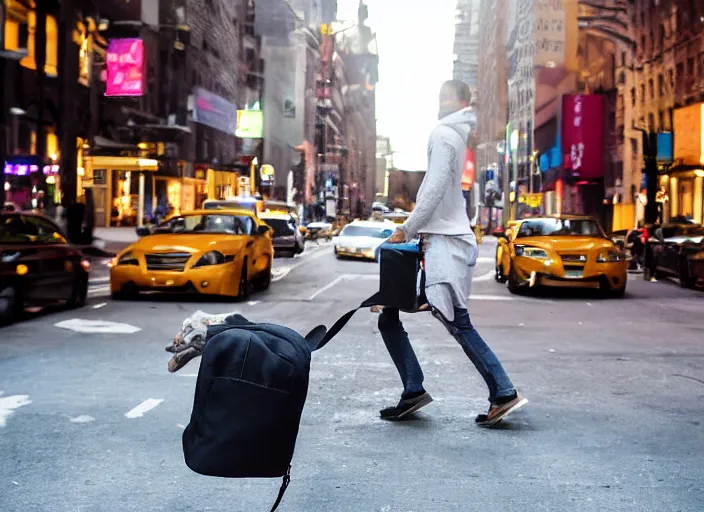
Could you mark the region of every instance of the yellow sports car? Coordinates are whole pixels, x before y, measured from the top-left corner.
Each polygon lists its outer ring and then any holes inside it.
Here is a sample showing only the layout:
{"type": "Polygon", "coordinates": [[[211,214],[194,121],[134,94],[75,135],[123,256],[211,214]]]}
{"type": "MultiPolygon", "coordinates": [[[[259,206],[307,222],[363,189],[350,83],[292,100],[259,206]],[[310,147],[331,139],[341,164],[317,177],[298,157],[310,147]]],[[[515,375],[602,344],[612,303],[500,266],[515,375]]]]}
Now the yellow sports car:
{"type": "Polygon", "coordinates": [[[270,284],[273,255],[271,229],[250,210],[200,210],[172,217],[150,232],[145,228],[139,228],[140,240],[120,252],[110,263],[110,285],[113,298],[119,299],[133,297],[141,291],[195,292],[204,294],[229,296],[244,299],[248,297],[255,286],[265,290],[270,284]]]}
{"type": "Polygon", "coordinates": [[[541,286],[601,289],[606,294],[619,297],[625,295],[628,263],[624,254],[605,234],[595,218],[580,216],[559,216],[530,218],[515,222],[503,233],[499,233],[496,257],[496,281],[507,282],[508,289],[513,293],[519,293],[520,289],[541,286]]]}

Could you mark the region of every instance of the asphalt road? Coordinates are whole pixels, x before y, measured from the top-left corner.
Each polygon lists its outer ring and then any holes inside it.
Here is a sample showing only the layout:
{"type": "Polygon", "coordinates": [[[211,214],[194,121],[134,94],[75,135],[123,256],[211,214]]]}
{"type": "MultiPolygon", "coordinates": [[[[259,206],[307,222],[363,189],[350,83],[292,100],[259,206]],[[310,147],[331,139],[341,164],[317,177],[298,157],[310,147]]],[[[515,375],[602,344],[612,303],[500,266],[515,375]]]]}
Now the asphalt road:
{"type": "MultiPolygon", "coordinates": [[[[294,459],[292,482],[280,510],[314,512],[402,512],[500,510],[504,512],[703,511],[704,502],[704,293],[682,290],[672,282],[648,283],[633,275],[626,299],[605,300],[590,294],[513,297],[491,278],[493,245],[484,245],[469,306],[475,324],[499,355],[513,379],[531,401],[500,430],[481,430],[472,420],[487,407],[485,386],[459,347],[427,313],[404,317],[425,371],[427,388],[436,399],[414,422],[382,423],[377,410],[396,402],[401,385],[378,334],[375,315],[361,310],[333,342],[314,356],[310,390],[294,459]]],[[[104,291],[106,270],[95,266],[89,303],[83,310],[42,312],[0,331],[0,512],[268,511],[279,489],[277,480],[224,480],[195,475],[184,465],[179,437],[190,416],[197,360],[174,375],[167,373],[165,348],[185,318],[198,309],[215,313],[237,311],[252,319],[280,322],[304,333],[318,323],[328,323],[376,290],[378,267],[375,263],[336,261],[329,246],[308,250],[300,258],[277,260],[277,280],[268,292],[256,294],[248,304],[152,296],[136,302],[112,302],[104,291]],[[83,330],[90,321],[120,322],[141,330],[125,334],[78,333],[55,325],[71,319],[83,330]]]]}

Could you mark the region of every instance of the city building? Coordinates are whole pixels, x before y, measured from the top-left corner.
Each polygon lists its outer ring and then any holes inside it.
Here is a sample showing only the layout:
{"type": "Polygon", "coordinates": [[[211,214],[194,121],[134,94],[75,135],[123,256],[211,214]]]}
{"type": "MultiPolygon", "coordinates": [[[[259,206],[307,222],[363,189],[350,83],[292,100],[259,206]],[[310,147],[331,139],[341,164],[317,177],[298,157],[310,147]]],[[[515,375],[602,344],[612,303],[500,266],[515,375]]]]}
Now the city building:
{"type": "MultiPolygon", "coordinates": [[[[68,1],[35,3],[36,9],[28,9],[15,0],[4,0],[3,87],[2,105],[17,114],[10,124],[3,114],[3,124],[17,127],[8,167],[13,182],[22,156],[28,156],[29,171],[47,168],[45,192],[68,205],[83,203],[94,226],[139,225],[152,218],[197,207],[205,197],[224,197],[237,194],[242,188],[239,177],[249,178],[252,166],[262,154],[261,112],[263,72],[259,38],[254,33],[254,3],[250,0],[200,2],[191,0],[104,2],[98,11],[93,2],[68,1]],[[68,20],[68,25],[56,24],[57,17],[68,20]],[[67,50],[60,54],[56,48],[62,44],[67,50]]],[[[8,193],[19,198],[19,187],[10,182],[8,193]]]]}
{"type": "MultiPolygon", "coordinates": [[[[649,148],[657,162],[657,186],[663,191],[669,205],[663,208],[664,220],[679,216],[687,217],[703,223],[704,179],[704,151],[702,140],[702,110],[704,103],[704,4],[699,0],[665,0],[658,2],[637,0],[629,8],[634,44],[632,75],[628,96],[631,105],[635,107],[634,128],[652,134],[657,144],[651,144],[649,148]]],[[[624,185],[631,183],[631,194],[624,193],[624,201],[632,200],[634,192],[640,192],[647,184],[638,166],[630,177],[624,176],[624,185]]]]}
{"type": "Polygon", "coordinates": [[[478,79],[479,53],[480,41],[480,0],[457,0],[455,28],[454,49],[453,79],[460,80],[469,85],[472,92],[477,91],[478,79]]]}

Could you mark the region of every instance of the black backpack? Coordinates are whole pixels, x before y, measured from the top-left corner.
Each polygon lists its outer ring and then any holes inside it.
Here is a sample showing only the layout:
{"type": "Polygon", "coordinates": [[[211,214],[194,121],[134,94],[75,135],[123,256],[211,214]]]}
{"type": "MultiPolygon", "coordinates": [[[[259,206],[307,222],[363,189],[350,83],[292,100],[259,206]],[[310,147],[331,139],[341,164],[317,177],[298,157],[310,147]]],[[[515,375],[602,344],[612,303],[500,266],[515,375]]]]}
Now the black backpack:
{"type": "Polygon", "coordinates": [[[184,456],[187,466],[198,474],[230,478],[284,477],[272,512],[276,510],[290,481],[290,466],[308,389],[311,353],[327,344],[344,326],[359,308],[380,305],[396,307],[405,311],[416,311],[420,301],[416,294],[416,278],[420,268],[421,251],[417,245],[382,247],[381,290],[339,319],[328,332],[323,326],[316,327],[305,337],[290,329],[279,325],[251,322],[237,314],[227,317],[224,324],[209,326],[197,379],[191,419],[182,436],[184,456]],[[398,286],[399,293],[393,293],[393,286],[398,286]]]}

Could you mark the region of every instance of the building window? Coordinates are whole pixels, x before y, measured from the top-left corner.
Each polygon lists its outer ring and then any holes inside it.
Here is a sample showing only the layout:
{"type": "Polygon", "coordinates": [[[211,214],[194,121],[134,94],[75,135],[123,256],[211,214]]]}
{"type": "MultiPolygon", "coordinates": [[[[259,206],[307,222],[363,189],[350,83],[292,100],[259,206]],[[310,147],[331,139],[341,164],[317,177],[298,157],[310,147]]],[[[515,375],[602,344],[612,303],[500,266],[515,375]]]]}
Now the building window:
{"type": "Polygon", "coordinates": [[[649,94],[651,99],[654,99],[655,97],[654,87],[654,83],[652,79],[650,79],[648,83],[649,94]]]}
{"type": "Polygon", "coordinates": [[[631,91],[631,96],[632,106],[634,106],[635,107],[637,103],[637,97],[636,88],[632,88],[631,91]]]}
{"type": "Polygon", "coordinates": [[[643,83],[640,87],[640,95],[642,103],[645,103],[646,101],[646,91],[645,86],[643,83]]]}
{"type": "Polygon", "coordinates": [[[665,118],[664,113],[663,111],[659,111],[659,127],[660,131],[665,131],[665,118]]]}
{"type": "Polygon", "coordinates": [[[661,97],[665,96],[666,92],[665,91],[665,80],[663,74],[659,74],[658,77],[658,92],[660,97],[661,97]]]}
{"type": "MultiPolygon", "coordinates": [[[[26,56],[20,60],[20,64],[27,69],[36,70],[36,54],[35,39],[37,18],[36,20],[36,12],[15,1],[10,1],[7,7],[4,28],[5,39],[4,48],[10,51],[26,51],[26,56]]],[[[50,76],[56,76],[58,72],[58,25],[55,17],[47,15],[45,22],[46,35],[45,62],[45,73],[50,76]]]]}
{"type": "Polygon", "coordinates": [[[651,131],[656,131],[655,121],[655,117],[653,113],[649,113],[648,116],[648,130],[651,131]]]}

